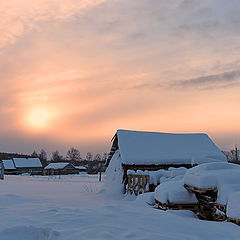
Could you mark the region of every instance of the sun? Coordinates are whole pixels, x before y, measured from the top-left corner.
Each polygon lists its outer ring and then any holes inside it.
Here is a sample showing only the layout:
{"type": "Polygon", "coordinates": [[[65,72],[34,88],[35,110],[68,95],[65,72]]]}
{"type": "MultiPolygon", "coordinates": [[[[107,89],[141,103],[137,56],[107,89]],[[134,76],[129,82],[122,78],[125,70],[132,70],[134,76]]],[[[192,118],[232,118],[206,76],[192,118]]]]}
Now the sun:
{"type": "Polygon", "coordinates": [[[34,109],[29,112],[27,119],[28,124],[33,128],[37,130],[42,130],[47,128],[51,115],[49,111],[45,109],[37,108],[39,109],[34,109]]]}

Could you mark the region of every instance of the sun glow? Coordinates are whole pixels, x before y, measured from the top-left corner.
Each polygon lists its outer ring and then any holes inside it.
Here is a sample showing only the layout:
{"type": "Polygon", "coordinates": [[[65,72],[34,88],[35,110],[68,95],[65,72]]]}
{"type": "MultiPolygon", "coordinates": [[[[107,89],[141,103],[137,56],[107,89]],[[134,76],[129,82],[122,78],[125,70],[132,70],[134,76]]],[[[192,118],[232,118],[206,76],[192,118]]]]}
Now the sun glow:
{"type": "Polygon", "coordinates": [[[48,110],[44,109],[43,109],[37,108],[39,109],[34,109],[31,111],[29,113],[27,117],[27,122],[30,126],[36,130],[43,130],[47,128],[48,127],[51,116],[50,112],[48,110]]]}

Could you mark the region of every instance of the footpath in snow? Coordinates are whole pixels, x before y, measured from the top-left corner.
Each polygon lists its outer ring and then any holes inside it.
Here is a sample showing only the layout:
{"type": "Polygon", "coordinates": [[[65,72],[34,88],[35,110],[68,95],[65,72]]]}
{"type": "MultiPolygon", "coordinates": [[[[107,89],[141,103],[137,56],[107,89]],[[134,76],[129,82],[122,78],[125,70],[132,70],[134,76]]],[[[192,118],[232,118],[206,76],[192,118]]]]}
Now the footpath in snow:
{"type": "Polygon", "coordinates": [[[153,240],[159,239],[166,240],[190,240],[223,239],[239,240],[240,234],[240,227],[234,224],[225,222],[212,222],[199,220],[191,212],[185,211],[161,211],[153,208],[146,203],[146,198],[151,198],[151,194],[141,195],[135,200],[131,201],[126,199],[113,199],[105,194],[103,182],[99,183],[97,176],[79,175],[73,176],[50,177],[10,176],[6,176],[4,181],[0,181],[0,240],[79,240],[83,239],[108,240],[120,239],[153,240]]]}

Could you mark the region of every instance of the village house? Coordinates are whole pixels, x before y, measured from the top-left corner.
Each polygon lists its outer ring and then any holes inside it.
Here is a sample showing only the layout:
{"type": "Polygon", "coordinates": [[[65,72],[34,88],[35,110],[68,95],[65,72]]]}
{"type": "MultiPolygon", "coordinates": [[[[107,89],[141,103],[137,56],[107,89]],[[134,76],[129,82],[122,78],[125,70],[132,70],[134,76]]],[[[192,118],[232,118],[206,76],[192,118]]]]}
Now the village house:
{"type": "Polygon", "coordinates": [[[77,174],[81,171],[78,169],[69,162],[58,162],[56,163],[51,163],[47,166],[44,169],[44,175],[64,175],[73,174],[77,174]]]}
{"type": "Polygon", "coordinates": [[[188,168],[203,163],[221,161],[226,162],[227,160],[225,156],[209,137],[207,134],[177,134],[169,133],[149,132],[122,130],[117,130],[117,131],[112,140],[112,146],[106,164],[108,166],[114,161],[119,162],[123,170],[123,181],[126,186],[127,180],[127,170],[133,170],[135,171],[140,170],[145,171],[143,170],[153,171],[161,169],[167,169],[170,167],[184,167],[188,168]]]}
{"type": "Polygon", "coordinates": [[[8,159],[10,160],[2,160],[3,165],[4,169],[4,174],[13,174],[11,175],[17,174],[17,171],[14,163],[12,159],[8,159]]]}
{"type": "Polygon", "coordinates": [[[43,170],[43,167],[41,162],[39,158],[13,158],[13,162],[16,168],[17,175],[18,174],[22,174],[27,173],[33,175],[38,175],[42,174],[43,170]]]}

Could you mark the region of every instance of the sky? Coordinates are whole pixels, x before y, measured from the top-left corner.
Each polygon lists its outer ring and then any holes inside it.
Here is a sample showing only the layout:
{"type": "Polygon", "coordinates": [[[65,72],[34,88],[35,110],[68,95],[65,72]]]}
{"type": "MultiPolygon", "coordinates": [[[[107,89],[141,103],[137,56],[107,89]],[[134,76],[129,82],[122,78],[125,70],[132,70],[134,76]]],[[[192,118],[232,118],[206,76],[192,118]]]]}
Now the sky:
{"type": "Polygon", "coordinates": [[[181,133],[203,132],[208,134],[220,148],[225,150],[233,148],[236,143],[240,143],[240,0],[77,0],[7,0],[0,3],[0,120],[0,151],[28,153],[44,149],[49,152],[58,149],[63,155],[72,146],[78,148],[84,155],[87,151],[104,153],[109,151],[112,137],[117,129],[124,129],[181,133]]]}

